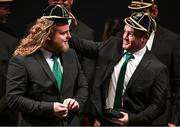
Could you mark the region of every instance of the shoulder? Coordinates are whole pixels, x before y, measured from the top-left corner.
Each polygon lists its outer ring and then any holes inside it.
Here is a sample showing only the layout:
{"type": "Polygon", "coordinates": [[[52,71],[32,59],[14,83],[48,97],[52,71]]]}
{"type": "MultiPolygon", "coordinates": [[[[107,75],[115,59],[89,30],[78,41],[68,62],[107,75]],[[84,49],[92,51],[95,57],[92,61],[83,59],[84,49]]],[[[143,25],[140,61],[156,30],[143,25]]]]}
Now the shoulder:
{"type": "Polygon", "coordinates": [[[86,24],[79,20],[78,19],[79,27],[82,27],[87,30],[91,32],[94,32],[94,30],[86,24]]]}
{"type": "Polygon", "coordinates": [[[69,63],[69,65],[74,65],[72,66],[77,65],[78,67],[79,63],[79,60],[77,55],[74,49],[70,48],[69,49],[67,52],[61,54],[62,58],[62,59],[64,62],[65,63],[69,63]]]}
{"type": "Polygon", "coordinates": [[[66,52],[62,54],[66,57],[68,57],[72,59],[76,59],[77,55],[74,49],[72,48],[68,48],[70,49],[66,52]]]}
{"type": "Polygon", "coordinates": [[[17,42],[19,40],[13,36],[2,31],[0,31],[0,40],[3,41],[7,41],[8,44],[9,40],[11,42],[17,42]]]}
{"type": "Polygon", "coordinates": [[[179,38],[180,36],[179,34],[173,31],[162,26],[158,25],[157,28],[157,33],[161,33],[162,35],[162,33],[167,37],[172,37],[172,39],[175,38],[179,38]]]}
{"type": "Polygon", "coordinates": [[[24,62],[29,59],[31,59],[32,55],[26,55],[28,56],[20,55],[14,55],[16,56],[12,56],[10,60],[10,62],[15,61],[19,62],[17,61],[21,62],[24,62]]]}
{"type": "Polygon", "coordinates": [[[151,62],[152,65],[156,65],[154,67],[158,69],[167,68],[166,65],[161,62],[154,54],[149,51],[147,51],[145,55],[145,57],[149,58],[151,62]]]}
{"type": "Polygon", "coordinates": [[[108,39],[104,42],[103,43],[101,47],[101,48],[107,46],[115,46],[122,47],[122,39],[116,36],[110,36],[112,37],[108,37],[110,38],[108,39]]]}
{"type": "Polygon", "coordinates": [[[19,66],[23,67],[24,66],[26,62],[25,57],[27,56],[23,56],[18,55],[11,57],[11,59],[9,61],[9,67],[13,66],[17,67],[21,67],[19,66]]]}

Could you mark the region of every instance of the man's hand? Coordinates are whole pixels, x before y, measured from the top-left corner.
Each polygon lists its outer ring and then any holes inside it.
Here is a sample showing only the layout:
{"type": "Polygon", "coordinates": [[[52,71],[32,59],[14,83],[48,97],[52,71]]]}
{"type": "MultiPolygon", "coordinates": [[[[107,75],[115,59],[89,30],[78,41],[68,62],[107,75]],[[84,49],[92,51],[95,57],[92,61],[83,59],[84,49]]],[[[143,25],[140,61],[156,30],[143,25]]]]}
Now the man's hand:
{"type": "Polygon", "coordinates": [[[61,104],[63,103],[55,102],[54,105],[54,113],[57,117],[62,118],[66,117],[68,114],[68,110],[67,105],[61,104]]]}
{"type": "Polygon", "coordinates": [[[97,119],[96,117],[94,123],[93,127],[100,127],[101,125],[101,124],[97,119]]]}
{"type": "Polygon", "coordinates": [[[124,126],[127,126],[128,124],[128,114],[124,112],[120,112],[125,116],[121,118],[113,118],[114,123],[124,126]]]}
{"type": "Polygon", "coordinates": [[[168,123],[168,127],[176,127],[176,125],[172,123],[168,123]]]}
{"type": "Polygon", "coordinates": [[[75,111],[79,110],[79,106],[80,107],[78,102],[74,99],[70,98],[68,98],[64,100],[63,104],[67,106],[68,110],[77,110],[75,111]]]}

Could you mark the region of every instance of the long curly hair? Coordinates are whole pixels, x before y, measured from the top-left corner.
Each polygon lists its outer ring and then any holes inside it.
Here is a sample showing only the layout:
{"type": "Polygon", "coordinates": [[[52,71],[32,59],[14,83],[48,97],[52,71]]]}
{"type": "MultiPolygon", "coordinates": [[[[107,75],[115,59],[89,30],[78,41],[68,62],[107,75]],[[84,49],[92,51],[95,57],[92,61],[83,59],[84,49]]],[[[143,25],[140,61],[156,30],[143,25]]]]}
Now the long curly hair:
{"type": "Polygon", "coordinates": [[[55,25],[54,21],[46,19],[41,17],[42,18],[37,19],[34,25],[30,28],[29,33],[29,34],[20,40],[20,44],[15,51],[13,55],[23,55],[23,56],[31,54],[42,48],[46,46],[47,39],[51,37],[54,33],[55,25]]]}

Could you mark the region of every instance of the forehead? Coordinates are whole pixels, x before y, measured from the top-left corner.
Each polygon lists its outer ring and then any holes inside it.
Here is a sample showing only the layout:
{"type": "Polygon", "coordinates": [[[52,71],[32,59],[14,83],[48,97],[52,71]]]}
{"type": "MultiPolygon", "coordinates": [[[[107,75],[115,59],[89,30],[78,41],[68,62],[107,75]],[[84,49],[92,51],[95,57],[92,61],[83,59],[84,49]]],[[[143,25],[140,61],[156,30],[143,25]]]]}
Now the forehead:
{"type": "Polygon", "coordinates": [[[124,30],[134,32],[135,31],[134,28],[133,28],[126,24],[124,27],[124,30]]]}
{"type": "Polygon", "coordinates": [[[57,23],[55,28],[57,29],[55,30],[64,30],[69,29],[69,24],[67,23],[57,23]]]}

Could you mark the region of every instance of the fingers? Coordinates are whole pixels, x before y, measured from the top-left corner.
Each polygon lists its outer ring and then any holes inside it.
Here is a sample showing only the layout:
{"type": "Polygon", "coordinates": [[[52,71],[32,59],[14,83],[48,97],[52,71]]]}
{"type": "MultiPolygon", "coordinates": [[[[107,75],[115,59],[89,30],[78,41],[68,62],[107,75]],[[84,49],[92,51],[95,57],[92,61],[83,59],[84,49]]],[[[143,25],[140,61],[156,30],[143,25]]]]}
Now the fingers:
{"type": "Polygon", "coordinates": [[[68,111],[67,106],[58,102],[55,102],[54,105],[54,114],[60,118],[66,117],[68,115],[68,111]]]}
{"type": "Polygon", "coordinates": [[[67,105],[68,110],[74,110],[72,109],[77,110],[79,109],[79,104],[75,99],[67,98],[69,99],[65,99],[63,103],[63,104],[67,105]]]}
{"type": "Polygon", "coordinates": [[[127,126],[128,125],[129,117],[128,119],[128,114],[124,112],[120,112],[124,115],[122,118],[114,118],[112,119],[114,123],[115,123],[122,126],[127,126]]]}
{"type": "Polygon", "coordinates": [[[67,117],[68,113],[68,110],[79,110],[79,104],[75,99],[67,98],[69,99],[65,99],[63,103],[64,104],[57,102],[55,102],[54,105],[54,114],[60,118],[67,117]]]}
{"type": "Polygon", "coordinates": [[[71,100],[70,101],[68,105],[68,109],[70,110],[73,109],[77,106],[77,102],[73,99],[71,100]]]}
{"type": "Polygon", "coordinates": [[[65,99],[63,103],[64,104],[68,106],[66,107],[70,110],[71,110],[75,102],[75,100],[73,99],[67,98],[69,99],[65,99]]]}
{"type": "Polygon", "coordinates": [[[168,127],[176,127],[176,125],[171,123],[168,123],[168,127]]]}

